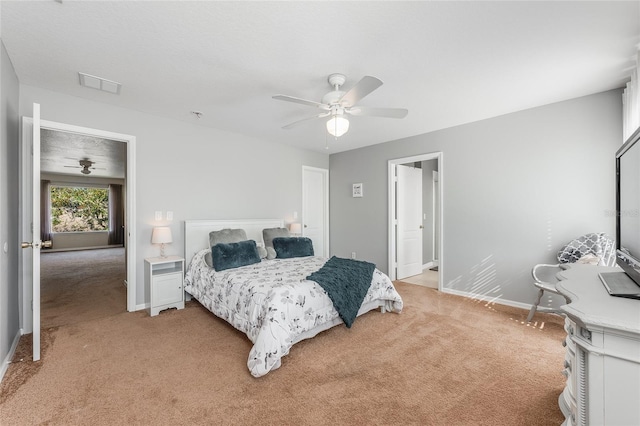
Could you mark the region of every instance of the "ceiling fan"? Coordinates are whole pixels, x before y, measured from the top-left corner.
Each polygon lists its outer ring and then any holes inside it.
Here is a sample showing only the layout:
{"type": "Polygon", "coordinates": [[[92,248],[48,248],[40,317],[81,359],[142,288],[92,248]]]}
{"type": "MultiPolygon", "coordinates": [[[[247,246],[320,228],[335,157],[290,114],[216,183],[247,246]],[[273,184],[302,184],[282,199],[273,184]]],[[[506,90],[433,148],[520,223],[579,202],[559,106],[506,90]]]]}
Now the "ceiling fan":
{"type": "Polygon", "coordinates": [[[317,102],[286,95],[274,95],[273,99],[297,103],[322,109],[322,113],[286,125],[282,129],[289,129],[307,121],[320,118],[331,117],[327,122],[327,131],[337,139],[349,130],[349,122],[345,115],[362,116],[371,116],[393,118],[404,118],[408,113],[408,109],[396,108],[377,108],[356,106],[357,102],[381,86],[383,82],[377,78],[370,76],[365,76],[353,87],[347,93],[339,88],[345,83],[346,78],[343,74],[335,73],[328,76],[328,82],[334,89],[323,97],[321,102],[317,102]]]}
{"type": "Polygon", "coordinates": [[[81,168],[80,172],[83,174],[88,175],[90,174],[92,170],[104,170],[106,169],[102,168],[91,167],[96,163],[87,159],[82,159],[80,160],[79,161],[79,166],[66,166],[66,165],[63,167],[72,168],[81,168]]]}

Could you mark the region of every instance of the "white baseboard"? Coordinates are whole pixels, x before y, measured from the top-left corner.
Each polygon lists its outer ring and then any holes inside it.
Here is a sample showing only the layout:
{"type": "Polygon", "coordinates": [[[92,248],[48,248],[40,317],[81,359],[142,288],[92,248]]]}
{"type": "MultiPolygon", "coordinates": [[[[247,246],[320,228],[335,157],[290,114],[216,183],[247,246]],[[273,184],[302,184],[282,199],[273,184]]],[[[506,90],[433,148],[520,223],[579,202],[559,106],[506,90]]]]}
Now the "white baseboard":
{"type": "Polygon", "coordinates": [[[42,250],[41,254],[42,253],[68,252],[69,251],[78,251],[91,250],[102,249],[121,248],[125,246],[121,245],[107,245],[105,246],[100,246],[80,247],[76,247],[57,249],[53,249],[42,250]]]}
{"type": "Polygon", "coordinates": [[[20,328],[13,341],[10,349],[7,355],[0,366],[0,382],[1,382],[15,353],[20,338],[23,334],[20,328]]]}
{"type": "Polygon", "coordinates": [[[148,309],[150,305],[150,303],[143,303],[145,304],[140,304],[135,306],[135,311],[138,311],[148,309]]]}
{"type": "Polygon", "coordinates": [[[428,270],[435,267],[438,267],[438,260],[434,260],[427,263],[423,264],[422,268],[424,272],[424,270],[428,270]]]}
{"type": "Polygon", "coordinates": [[[502,305],[519,308],[527,310],[531,310],[530,309],[532,305],[500,298],[492,297],[486,295],[476,294],[468,292],[447,288],[442,288],[441,292],[461,296],[477,300],[500,304],[502,305]]]}

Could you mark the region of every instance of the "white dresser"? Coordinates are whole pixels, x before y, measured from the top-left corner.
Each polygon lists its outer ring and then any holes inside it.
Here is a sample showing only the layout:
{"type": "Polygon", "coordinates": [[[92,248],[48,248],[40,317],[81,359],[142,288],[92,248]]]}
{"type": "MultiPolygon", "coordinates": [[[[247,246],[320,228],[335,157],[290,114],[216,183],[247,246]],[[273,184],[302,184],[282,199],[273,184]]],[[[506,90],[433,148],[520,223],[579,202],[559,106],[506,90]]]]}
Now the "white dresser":
{"type": "Polygon", "coordinates": [[[615,272],[621,269],[574,264],[567,270],[559,274],[558,290],[571,302],[561,308],[567,315],[565,323],[568,338],[562,343],[566,346],[565,365],[566,386],[559,399],[559,405],[566,419],[563,425],[640,425],[640,300],[613,297],[608,294],[598,276],[598,272],[615,272]]]}

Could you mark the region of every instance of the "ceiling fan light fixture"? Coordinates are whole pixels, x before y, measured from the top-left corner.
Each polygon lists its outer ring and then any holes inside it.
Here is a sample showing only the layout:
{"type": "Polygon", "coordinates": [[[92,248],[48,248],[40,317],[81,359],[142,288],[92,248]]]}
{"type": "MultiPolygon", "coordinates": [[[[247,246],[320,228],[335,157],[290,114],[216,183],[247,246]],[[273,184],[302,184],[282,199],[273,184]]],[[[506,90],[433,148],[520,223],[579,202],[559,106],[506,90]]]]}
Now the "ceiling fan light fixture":
{"type": "Polygon", "coordinates": [[[329,75],[328,82],[334,89],[322,98],[322,103],[286,95],[274,95],[273,99],[296,103],[317,108],[323,111],[319,114],[296,121],[283,127],[283,129],[290,129],[309,120],[329,118],[326,124],[327,132],[337,139],[349,130],[349,121],[344,115],[385,117],[392,118],[404,118],[408,113],[407,109],[393,108],[374,108],[357,106],[358,102],[383,84],[380,79],[370,76],[365,76],[354,86],[346,92],[342,91],[341,86],[346,82],[346,77],[342,74],[335,74],[329,75]]]}
{"type": "Polygon", "coordinates": [[[349,127],[349,120],[342,116],[338,115],[334,115],[332,118],[327,121],[327,129],[328,133],[337,138],[343,135],[348,131],[349,127]]]}

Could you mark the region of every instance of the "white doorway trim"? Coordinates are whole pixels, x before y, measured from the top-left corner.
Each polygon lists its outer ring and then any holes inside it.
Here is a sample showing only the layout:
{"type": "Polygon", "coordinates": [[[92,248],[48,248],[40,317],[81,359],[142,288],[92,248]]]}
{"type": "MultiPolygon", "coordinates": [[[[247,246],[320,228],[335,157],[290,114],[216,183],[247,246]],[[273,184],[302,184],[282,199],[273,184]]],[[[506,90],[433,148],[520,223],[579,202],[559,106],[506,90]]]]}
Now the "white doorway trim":
{"type": "MultiPolygon", "coordinates": [[[[308,193],[306,193],[306,187],[305,183],[307,171],[321,174],[323,181],[323,224],[322,222],[323,230],[322,234],[323,241],[324,253],[318,255],[325,257],[329,257],[330,250],[329,233],[329,170],[326,169],[302,165],[302,170],[302,226],[305,227],[304,222],[308,214],[306,211],[308,193]]],[[[304,236],[304,230],[303,228],[303,234],[304,236]]]]}
{"type": "Polygon", "coordinates": [[[432,245],[433,260],[429,268],[439,266],[439,254],[438,247],[436,247],[437,241],[441,241],[438,234],[440,230],[438,226],[440,221],[441,213],[439,210],[440,203],[439,194],[441,188],[439,181],[439,171],[434,170],[432,173],[432,214],[434,218],[433,222],[432,233],[433,236],[432,245]]]}
{"type": "Polygon", "coordinates": [[[395,171],[396,165],[437,159],[438,165],[439,180],[438,203],[439,214],[438,265],[438,288],[442,291],[443,281],[443,243],[444,239],[443,226],[444,221],[443,214],[443,183],[444,179],[443,152],[436,152],[389,160],[388,163],[388,239],[389,243],[388,252],[388,275],[392,281],[396,279],[397,261],[396,210],[396,180],[395,171]]]}
{"type": "MultiPolygon", "coordinates": [[[[136,178],[135,136],[88,128],[44,120],[40,120],[40,128],[45,129],[92,136],[126,143],[127,158],[125,184],[126,197],[125,202],[125,229],[127,292],[127,311],[132,312],[136,310],[136,199],[136,178]]],[[[31,179],[30,151],[31,145],[31,129],[33,125],[33,119],[29,117],[23,117],[21,141],[21,177],[22,181],[20,209],[21,213],[22,229],[30,226],[30,214],[31,195],[29,191],[31,179]]],[[[22,275],[21,286],[21,296],[22,306],[21,313],[23,334],[31,333],[33,329],[33,321],[31,315],[30,301],[32,290],[27,286],[31,283],[22,275]]],[[[21,256],[22,270],[26,268],[24,256],[21,256]]]]}

